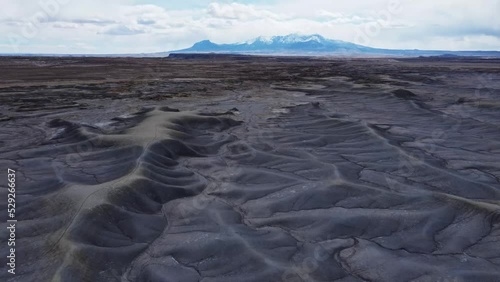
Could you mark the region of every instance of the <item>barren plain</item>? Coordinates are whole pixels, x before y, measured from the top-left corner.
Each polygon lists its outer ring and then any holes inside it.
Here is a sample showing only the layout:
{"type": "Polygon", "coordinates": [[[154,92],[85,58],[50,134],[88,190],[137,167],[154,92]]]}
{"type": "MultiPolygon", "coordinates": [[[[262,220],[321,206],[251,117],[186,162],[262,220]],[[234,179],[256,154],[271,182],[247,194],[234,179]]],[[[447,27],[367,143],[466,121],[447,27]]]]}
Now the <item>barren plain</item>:
{"type": "Polygon", "coordinates": [[[16,214],[16,276],[7,272],[8,265],[1,263],[0,281],[388,281],[500,281],[500,59],[442,58],[372,59],[179,55],[165,59],[0,57],[0,177],[2,200],[0,215],[1,251],[2,262],[7,255],[7,168],[17,171],[16,214]]]}

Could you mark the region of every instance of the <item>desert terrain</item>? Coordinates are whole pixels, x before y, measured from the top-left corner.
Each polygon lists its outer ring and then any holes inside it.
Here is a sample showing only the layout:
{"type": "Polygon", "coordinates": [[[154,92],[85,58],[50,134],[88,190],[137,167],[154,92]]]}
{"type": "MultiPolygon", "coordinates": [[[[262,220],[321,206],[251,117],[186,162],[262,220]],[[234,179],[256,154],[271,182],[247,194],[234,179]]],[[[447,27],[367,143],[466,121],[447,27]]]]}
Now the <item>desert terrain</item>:
{"type": "Polygon", "coordinates": [[[179,55],[169,58],[98,58],[0,57],[0,183],[2,196],[0,234],[2,263],[7,255],[7,168],[17,171],[16,196],[16,276],[7,272],[8,265],[1,263],[0,281],[405,281],[500,281],[500,59],[460,58],[356,58],[257,57],[208,55],[179,55]]]}

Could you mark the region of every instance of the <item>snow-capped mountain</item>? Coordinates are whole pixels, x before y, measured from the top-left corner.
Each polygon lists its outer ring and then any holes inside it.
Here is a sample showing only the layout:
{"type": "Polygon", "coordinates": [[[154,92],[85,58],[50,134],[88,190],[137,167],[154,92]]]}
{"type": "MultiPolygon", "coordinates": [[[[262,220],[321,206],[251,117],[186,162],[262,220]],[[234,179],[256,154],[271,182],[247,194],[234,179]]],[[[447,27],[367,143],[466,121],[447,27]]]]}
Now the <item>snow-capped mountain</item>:
{"type": "Polygon", "coordinates": [[[208,40],[201,41],[195,44],[190,48],[175,52],[209,52],[232,53],[303,53],[326,52],[354,52],[352,51],[362,52],[371,49],[367,47],[343,41],[327,39],[318,34],[308,35],[291,34],[284,36],[278,36],[266,37],[262,36],[243,43],[229,44],[216,44],[208,40]]]}
{"type": "Polygon", "coordinates": [[[397,50],[373,48],[339,40],[328,39],[318,34],[306,35],[290,34],[285,36],[277,36],[267,37],[261,36],[251,40],[242,43],[228,44],[217,44],[207,40],[201,41],[195,44],[190,48],[182,50],[173,51],[168,53],[217,53],[240,54],[264,54],[303,55],[343,55],[350,56],[354,55],[369,56],[440,56],[447,55],[470,56],[500,57],[500,52],[496,51],[441,51],[419,50],[397,50]]]}
{"type": "Polygon", "coordinates": [[[269,37],[261,36],[255,39],[245,42],[248,44],[258,43],[263,44],[290,44],[294,43],[313,42],[322,43],[328,41],[320,35],[315,34],[313,35],[305,35],[291,34],[286,36],[275,36],[269,37]]]}

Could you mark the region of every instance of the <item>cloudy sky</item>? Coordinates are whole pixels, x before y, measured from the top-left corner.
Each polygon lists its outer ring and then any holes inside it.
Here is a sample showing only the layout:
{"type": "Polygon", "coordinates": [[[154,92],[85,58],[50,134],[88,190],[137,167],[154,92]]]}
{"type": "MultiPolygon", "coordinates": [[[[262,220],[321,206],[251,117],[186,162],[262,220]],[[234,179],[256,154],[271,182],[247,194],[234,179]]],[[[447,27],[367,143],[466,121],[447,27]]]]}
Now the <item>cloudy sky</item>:
{"type": "Polygon", "coordinates": [[[208,39],[217,43],[243,42],[258,36],[284,35],[293,33],[306,34],[320,34],[329,38],[343,40],[365,45],[384,48],[470,50],[500,50],[500,0],[477,0],[473,1],[451,0],[354,0],[347,1],[331,0],[259,0],[237,1],[197,0],[168,1],[152,0],[0,0],[0,53],[134,53],[167,51],[188,47],[197,41],[208,39]]]}

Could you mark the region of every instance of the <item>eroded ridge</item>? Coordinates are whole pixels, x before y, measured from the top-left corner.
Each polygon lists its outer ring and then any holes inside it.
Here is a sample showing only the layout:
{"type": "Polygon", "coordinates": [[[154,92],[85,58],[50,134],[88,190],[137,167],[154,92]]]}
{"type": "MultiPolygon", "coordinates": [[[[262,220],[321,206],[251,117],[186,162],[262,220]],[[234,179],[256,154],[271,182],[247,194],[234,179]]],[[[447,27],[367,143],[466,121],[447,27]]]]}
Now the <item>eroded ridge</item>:
{"type": "Polygon", "coordinates": [[[17,194],[20,208],[18,212],[22,234],[29,234],[18,239],[20,257],[33,264],[25,264],[15,278],[21,281],[48,281],[53,279],[67,281],[101,281],[118,280],[131,261],[147,249],[148,245],[154,241],[169,224],[165,208],[166,204],[179,198],[192,197],[207,188],[207,180],[178,161],[184,157],[202,157],[216,154],[221,146],[234,138],[224,131],[240,123],[227,117],[203,116],[193,112],[181,112],[166,108],[157,108],[144,111],[128,118],[126,126],[107,132],[88,126],[75,124],[59,120],[51,121],[50,126],[60,128],[58,135],[36,148],[9,153],[5,157],[14,161],[21,167],[24,174],[19,184],[23,189],[17,194]]]}
{"type": "MultiPolygon", "coordinates": [[[[316,104],[294,107],[259,128],[262,132],[239,132],[240,139],[225,145],[221,155],[210,162],[217,165],[207,170],[203,163],[208,160],[191,160],[189,165],[215,183],[214,187],[197,196],[203,208],[190,210],[188,222],[179,215],[145,256],[135,262],[139,266],[132,266],[131,277],[143,279],[170,277],[171,273],[185,273],[182,279],[195,281],[201,277],[205,281],[231,281],[248,279],[252,281],[307,281],[364,280],[370,281],[419,280],[428,281],[442,279],[495,281],[499,276],[500,265],[498,243],[500,231],[500,220],[498,212],[499,186],[488,179],[482,180],[449,168],[431,158],[421,160],[410,172],[400,159],[411,158],[412,149],[400,145],[409,139],[398,135],[392,135],[375,126],[362,121],[334,114],[316,104]],[[149,263],[152,258],[160,264],[160,257],[167,258],[170,271],[149,263]],[[181,244],[184,239],[190,244],[181,244]]],[[[175,214],[176,206],[170,209],[175,214]]]]}
{"type": "Polygon", "coordinates": [[[296,262],[294,275],[287,276],[299,280],[330,281],[349,277],[370,281],[421,280],[430,281],[445,277],[449,279],[495,281],[500,275],[500,249],[494,246],[499,239],[500,229],[499,213],[500,185],[494,178],[475,178],[468,173],[448,168],[445,163],[429,155],[408,167],[406,162],[400,161],[413,158],[413,149],[402,145],[409,141],[407,136],[393,134],[364,121],[332,113],[316,104],[292,108],[290,113],[270,121],[269,132],[250,148],[252,154],[234,156],[242,166],[252,165],[253,173],[261,177],[248,177],[247,169],[235,179],[240,194],[226,193],[222,195],[241,202],[241,208],[249,223],[257,228],[278,228],[293,236],[300,244],[291,260],[296,262]],[[329,255],[321,256],[310,254],[312,245],[329,255]],[[257,185],[256,178],[265,179],[266,185],[257,185]]]}
{"type": "Polygon", "coordinates": [[[429,154],[408,166],[417,148],[408,145],[413,139],[386,126],[330,111],[329,105],[316,102],[287,108],[263,123],[245,124],[235,120],[231,111],[220,113],[181,112],[170,108],[151,108],[118,120],[111,129],[105,130],[55,119],[48,124],[58,133],[41,146],[5,154],[23,168],[20,217],[22,226],[31,237],[19,237],[21,257],[38,264],[25,267],[16,279],[23,282],[33,279],[72,281],[245,281],[434,280],[443,278],[465,280],[496,281],[500,268],[500,254],[497,246],[500,234],[500,219],[498,211],[499,187],[495,179],[474,177],[429,154]]]}

